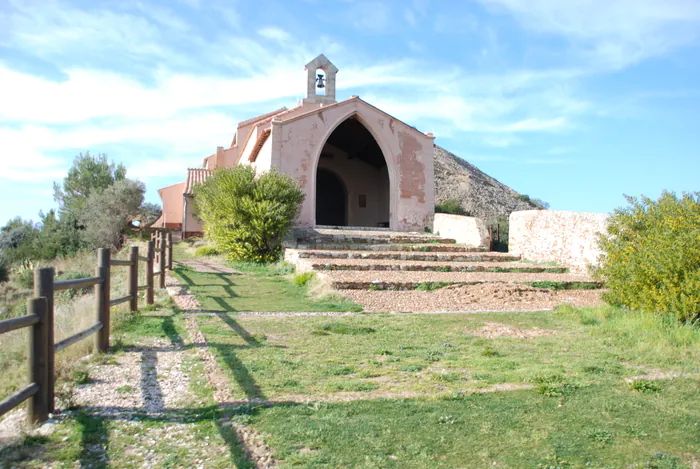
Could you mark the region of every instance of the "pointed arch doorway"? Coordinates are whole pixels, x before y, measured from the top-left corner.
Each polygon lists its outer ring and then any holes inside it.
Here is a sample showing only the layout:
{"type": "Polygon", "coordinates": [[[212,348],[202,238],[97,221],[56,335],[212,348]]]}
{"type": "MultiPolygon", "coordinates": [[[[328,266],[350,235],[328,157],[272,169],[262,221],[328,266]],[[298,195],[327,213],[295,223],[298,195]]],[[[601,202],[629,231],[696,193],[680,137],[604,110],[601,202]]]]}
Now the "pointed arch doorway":
{"type": "Polygon", "coordinates": [[[333,172],[322,168],[317,169],[316,186],[316,222],[318,225],[339,226],[347,226],[347,192],[344,184],[340,178],[333,172]],[[322,197],[317,196],[322,193],[322,197]]]}
{"type": "Polygon", "coordinates": [[[390,224],[390,182],[387,164],[384,154],[370,131],[353,115],[345,120],[335,128],[326,141],[321,151],[316,170],[316,225],[371,227],[388,228],[390,224]],[[344,204],[341,208],[341,191],[344,195],[344,204]]]}

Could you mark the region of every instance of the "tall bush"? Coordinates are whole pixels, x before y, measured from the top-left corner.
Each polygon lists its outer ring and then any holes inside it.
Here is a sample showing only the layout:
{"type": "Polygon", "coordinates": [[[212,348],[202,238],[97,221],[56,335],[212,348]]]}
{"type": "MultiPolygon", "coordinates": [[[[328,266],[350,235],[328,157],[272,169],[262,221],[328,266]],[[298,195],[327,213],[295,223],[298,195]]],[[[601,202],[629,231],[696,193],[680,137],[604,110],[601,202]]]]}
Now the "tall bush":
{"type": "Polygon", "coordinates": [[[607,231],[599,237],[599,245],[604,253],[599,267],[593,269],[593,275],[599,280],[604,281],[609,289],[604,298],[612,304],[674,317],[685,322],[699,321],[700,316],[700,192],[685,193],[679,198],[674,193],[664,192],[657,201],[646,197],[637,198],[625,196],[630,206],[616,209],[610,219],[607,231]]]}
{"type": "Polygon", "coordinates": [[[266,172],[257,177],[253,168],[243,165],[228,169],[219,169],[205,182],[195,188],[195,198],[198,216],[202,219],[206,236],[231,260],[238,260],[258,262],[271,262],[279,259],[282,239],[288,233],[304,199],[304,195],[296,181],[289,176],[272,171],[266,172]]]}

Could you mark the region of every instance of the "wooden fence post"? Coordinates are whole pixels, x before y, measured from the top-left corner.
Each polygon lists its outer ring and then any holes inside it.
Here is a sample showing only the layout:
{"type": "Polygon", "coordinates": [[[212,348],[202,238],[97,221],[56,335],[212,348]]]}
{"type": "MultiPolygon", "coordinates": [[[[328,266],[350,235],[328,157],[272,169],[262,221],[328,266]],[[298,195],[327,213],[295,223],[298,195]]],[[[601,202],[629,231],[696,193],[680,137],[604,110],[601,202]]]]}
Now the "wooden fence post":
{"type": "Polygon", "coordinates": [[[172,270],[173,259],[172,258],[173,247],[172,238],[172,232],[169,231],[167,234],[167,250],[168,256],[167,258],[168,270],[172,270]]]}
{"type": "Polygon", "coordinates": [[[110,319],[110,250],[106,248],[99,248],[97,254],[97,260],[96,275],[102,279],[101,283],[95,285],[96,309],[96,319],[102,324],[102,328],[95,334],[95,349],[99,352],[106,352],[109,347],[110,319]]]}
{"type": "Polygon", "coordinates": [[[166,235],[165,230],[161,230],[159,234],[160,234],[160,239],[159,246],[160,244],[159,261],[159,269],[160,273],[159,282],[159,288],[165,288],[165,281],[166,259],[166,235]]]}
{"type": "Polygon", "coordinates": [[[49,409],[48,392],[49,388],[48,357],[49,337],[47,324],[48,314],[46,297],[28,299],[27,304],[27,313],[39,316],[39,322],[33,325],[30,330],[28,351],[29,381],[35,383],[39,386],[38,392],[28,400],[27,413],[27,422],[31,425],[42,423],[48,419],[49,409]]]}
{"type": "Polygon", "coordinates": [[[55,382],[55,348],[54,325],[54,271],[52,267],[35,269],[34,276],[34,297],[44,297],[46,302],[46,310],[45,325],[47,337],[46,338],[46,364],[47,372],[46,393],[47,407],[49,414],[55,410],[55,396],[54,392],[55,382]]]}
{"type": "Polygon", "coordinates": [[[138,259],[139,251],[138,246],[132,246],[130,249],[130,257],[129,257],[131,264],[129,267],[128,276],[128,293],[131,297],[129,303],[131,312],[134,312],[138,310],[138,275],[139,257],[138,259]]]}
{"type": "Polygon", "coordinates": [[[149,241],[147,251],[146,276],[147,292],[146,296],[147,304],[150,305],[154,304],[154,277],[153,279],[154,271],[154,245],[153,241],[149,241]]]}

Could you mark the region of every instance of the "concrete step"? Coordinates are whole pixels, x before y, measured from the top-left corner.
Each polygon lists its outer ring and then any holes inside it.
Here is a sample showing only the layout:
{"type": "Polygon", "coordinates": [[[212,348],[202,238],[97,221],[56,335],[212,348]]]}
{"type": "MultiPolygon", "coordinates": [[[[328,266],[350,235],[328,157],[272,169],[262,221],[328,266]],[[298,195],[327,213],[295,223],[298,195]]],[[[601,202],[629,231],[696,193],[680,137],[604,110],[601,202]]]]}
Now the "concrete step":
{"type": "MultiPolygon", "coordinates": [[[[353,282],[335,281],[331,283],[331,287],[336,290],[360,290],[383,291],[410,291],[414,290],[433,291],[448,286],[455,286],[472,285],[492,283],[496,282],[479,281],[463,282],[353,282]]],[[[555,288],[559,290],[580,290],[599,289],[603,286],[597,282],[589,281],[587,282],[556,282],[564,288],[555,288]]],[[[529,282],[512,282],[518,284],[529,285],[529,282]]]]}
{"type": "Polygon", "coordinates": [[[319,228],[317,229],[296,229],[292,235],[296,240],[297,244],[306,245],[333,244],[390,244],[394,243],[425,244],[455,244],[455,239],[444,238],[428,233],[412,233],[385,231],[324,229],[319,228]]]}
{"type": "Polygon", "coordinates": [[[520,257],[506,253],[492,252],[478,252],[474,253],[466,252],[432,252],[388,251],[357,251],[293,249],[285,249],[285,260],[296,264],[299,259],[361,259],[419,261],[442,262],[506,262],[519,261],[520,257]]]}
{"type": "Polygon", "coordinates": [[[388,251],[405,252],[487,252],[487,248],[469,245],[451,244],[424,243],[414,244],[350,244],[346,243],[328,244],[321,244],[297,244],[296,249],[307,249],[331,251],[342,250],[384,252],[388,251]]]}
{"type": "Polygon", "coordinates": [[[568,268],[556,266],[542,266],[518,262],[476,262],[472,263],[462,262],[432,262],[403,260],[399,261],[394,260],[340,259],[327,260],[305,259],[300,259],[299,264],[303,270],[326,271],[423,271],[446,272],[499,272],[522,273],[568,273],[568,268]]]}
{"type": "Polygon", "coordinates": [[[410,290],[422,288],[429,289],[436,287],[457,284],[464,285],[495,282],[522,283],[535,283],[548,282],[553,286],[558,285],[562,287],[579,285],[585,287],[601,286],[589,277],[581,274],[541,272],[543,273],[482,272],[440,272],[418,271],[375,271],[369,272],[346,271],[324,271],[317,274],[330,283],[332,288],[340,290],[353,289],[378,290],[410,290]]]}

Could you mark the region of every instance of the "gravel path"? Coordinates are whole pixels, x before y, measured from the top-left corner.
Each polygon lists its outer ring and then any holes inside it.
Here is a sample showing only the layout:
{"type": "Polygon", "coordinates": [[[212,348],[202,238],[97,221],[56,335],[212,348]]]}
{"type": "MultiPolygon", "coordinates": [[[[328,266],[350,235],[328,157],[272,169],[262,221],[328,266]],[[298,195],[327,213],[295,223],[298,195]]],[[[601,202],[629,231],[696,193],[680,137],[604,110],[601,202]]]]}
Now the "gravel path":
{"type": "Polygon", "coordinates": [[[543,281],[566,282],[582,282],[591,281],[590,277],[584,274],[577,274],[569,273],[565,274],[549,273],[506,273],[484,272],[432,272],[416,271],[412,272],[400,271],[370,271],[366,272],[344,271],[319,271],[316,275],[334,282],[379,282],[383,283],[394,282],[463,282],[467,283],[486,282],[530,282],[543,281]]]}
{"type": "Polygon", "coordinates": [[[450,311],[454,312],[521,311],[531,311],[548,310],[564,303],[580,306],[593,306],[601,303],[602,290],[574,290],[554,291],[529,287],[521,285],[498,284],[491,283],[477,285],[448,287],[434,291],[388,291],[344,290],[340,293],[345,297],[363,306],[366,312],[431,312],[450,311]]]}

